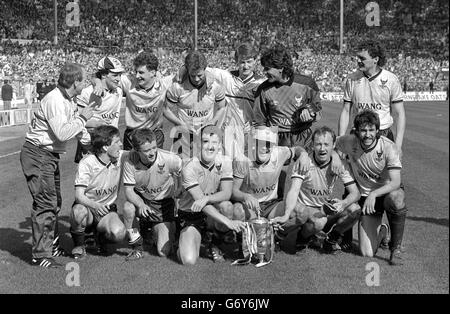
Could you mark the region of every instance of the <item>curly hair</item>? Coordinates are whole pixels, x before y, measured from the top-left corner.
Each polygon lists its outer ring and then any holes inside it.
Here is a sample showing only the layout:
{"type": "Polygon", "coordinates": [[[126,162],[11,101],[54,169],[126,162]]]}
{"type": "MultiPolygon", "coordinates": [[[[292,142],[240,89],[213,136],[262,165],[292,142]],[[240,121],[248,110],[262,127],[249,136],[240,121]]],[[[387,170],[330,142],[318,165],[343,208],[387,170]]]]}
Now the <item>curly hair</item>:
{"type": "Polygon", "coordinates": [[[372,40],[368,40],[361,43],[357,46],[357,51],[367,51],[369,55],[373,58],[378,57],[379,59],[377,63],[377,65],[381,67],[385,65],[386,63],[386,57],[384,49],[379,43],[372,40]]]}
{"type": "Polygon", "coordinates": [[[134,67],[137,68],[142,66],[146,66],[147,70],[152,71],[152,70],[156,71],[158,70],[159,62],[157,57],[153,53],[147,52],[140,52],[136,57],[133,62],[134,67]]]}
{"type": "Polygon", "coordinates": [[[261,63],[263,67],[283,69],[282,74],[286,77],[291,78],[294,72],[293,62],[292,58],[290,54],[284,46],[280,44],[278,44],[266,50],[262,54],[261,59],[261,63]]]}
{"type": "Polygon", "coordinates": [[[375,125],[377,131],[378,130],[380,129],[380,121],[379,117],[377,113],[369,109],[367,109],[360,112],[355,116],[353,126],[356,132],[358,132],[360,128],[366,125],[375,125]]]}

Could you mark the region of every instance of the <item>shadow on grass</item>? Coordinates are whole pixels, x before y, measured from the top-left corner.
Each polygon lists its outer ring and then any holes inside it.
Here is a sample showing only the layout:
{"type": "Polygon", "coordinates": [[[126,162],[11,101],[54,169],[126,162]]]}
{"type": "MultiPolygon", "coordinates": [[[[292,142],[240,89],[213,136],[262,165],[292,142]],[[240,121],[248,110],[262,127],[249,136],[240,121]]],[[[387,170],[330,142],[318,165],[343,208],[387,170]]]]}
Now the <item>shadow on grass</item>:
{"type": "MultiPolygon", "coordinates": [[[[0,250],[6,251],[27,263],[31,263],[31,253],[32,249],[31,238],[31,217],[26,217],[25,221],[19,222],[18,225],[18,229],[8,228],[0,228],[0,250]]],[[[60,246],[63,248],[71,247],[72,241],[70,235],[69,237],[68,217],[60,216],[62,217],[58,217],[58,223],[60,235],[60,246]]]]}
{"type": "Polygon", "coordinates": [[[31,261],[31,244],[26,242],[31,242],[31,233],[26,231],[25,232],[10,228],[0,228],[0,250],[9,252],[12,255],[28,263],[32,262],[31,261]]]}
{"type": "Polygon", "coordinates": [[[449,227],[449,219],[447,218],[441,218],[425,217],[411,216],[407,216],[408,221],[409,220],[418,221],[422,221],[433,224],[449,227]]]}

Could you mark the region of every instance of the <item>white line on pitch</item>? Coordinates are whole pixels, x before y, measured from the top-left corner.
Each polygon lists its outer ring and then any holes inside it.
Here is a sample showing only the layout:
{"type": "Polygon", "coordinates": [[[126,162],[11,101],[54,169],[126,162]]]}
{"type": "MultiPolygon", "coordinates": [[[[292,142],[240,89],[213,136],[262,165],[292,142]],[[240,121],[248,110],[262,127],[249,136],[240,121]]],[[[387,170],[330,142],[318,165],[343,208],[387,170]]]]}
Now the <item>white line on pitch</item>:
{"type": "Polygon", "coordinates": [[[20,151],[15,152],[4,155],[2,155],[1,154],[0,159],[6,157],[14,155],[20,153],[20,151]]]}

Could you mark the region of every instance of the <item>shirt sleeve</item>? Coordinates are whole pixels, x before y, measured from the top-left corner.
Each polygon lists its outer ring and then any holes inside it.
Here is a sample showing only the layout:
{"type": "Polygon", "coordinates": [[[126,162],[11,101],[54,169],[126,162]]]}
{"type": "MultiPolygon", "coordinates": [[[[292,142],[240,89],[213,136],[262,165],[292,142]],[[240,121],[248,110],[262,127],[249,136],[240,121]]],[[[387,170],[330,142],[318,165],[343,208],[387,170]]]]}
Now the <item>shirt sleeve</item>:
{"type": "Polygon", "coordinates": [[[161,78],[160,83],[165,91],[170,88],[170,87],[173,83],[175,79],[175,75],[173,74],[169,75],[168,75],[161,78]]]}
{"type": "Polygon", "coordinates": [[[266,106],[265,95],[263,91],[258,91],[254,102],[253,113],[254,123],[257,125],[266,125],[268,112],[267,111],[266,106]]]}
{"type": "Polygon", "coordinates": [[[394,103],[403,102],[403,94],[400,81],[399,80],[397,76],[394,76],[393,81],[391,88],[391,103],[394,103]]]}
{"type": "Polygon", "coordinates": [[[311,110],[315,113],[322,111],[322,107],[321,103],[320,92],[318,87],[316,83],[312,78],[309,87],[309,98],[311,110]]]}
{"type": "Polygon", "coordinates": [[[168,89],[166,93],[166,98],[170,103],[177,104],[179,101],[179,96],[177,92],[178,83],[173,83],[168,89]]]}
{"type": "Polygon", "coordinates": [[[231,78],[231,75],[229,71],[217,68],[213,68],[207,67],[205,71],[210,75],[222,86],[226,86],[227,81],[231,78]]]}
{"type": "Polygon", "coordinates": [[[129,155],[125,160],[123,168],[123,182],[125,186],[135,186],[136,183],[135,178],[135,167],[133,163],[131,162],[130,157],[131,154],[129,154],[129,155]]]}
{"type": "Polygon", "coordinates": [[[345,103],[346,102],[352,103],[352,98],[353,90],[352,92],[353,87],[352,84],[353,86],[351,79],[348,77],[345,82],[344,87],[344,95],[343,99],[345,103]]]}
{"type": "Polygon", "coordinates": [[[86,107],[89,103],[90,94],[92,93],[92,90],[88,88],[86,88],[82,90],[81,94],[76,97],[76,102],[79,107],[86,107]]]}
{"type": "Polygon", "coordinates": [[[352,173],[349,165],[347,161],[341,159],[341,161],[344,167],[344,171],[341,172],[339,176],[345,187],[355,183],[355,180],[352,173]]]}
{"type": "Polygon", "coordinates": [[[243,179],[247,176],[248,172],[248,162],[244,160],[240,159],[234,159],[232,163],[233,176],[236,178],[243,179]]]}
{"type": "Polygon", "coordinates": [[[75,178],[75,187],[88,187],[91,180],[91,170],[89,166],[86,162],[86,159],[82,159],[78,165],[78,166],[75,178]]]}
{"type": "Polygon", "coordinates": [[[278,160],[280,160],[280,162],[281,166],[288,165],[289,165],[293,158],[295,153],[294,150],[294,148],[290,148],[285,146],[278,146],[274,149],[277,149],[278,153],[278,160]]]}
{"type": "Polygon", "coordinates": [[[232,163],[231,159],[230,159],[226,156],[224,156],[222,164],[222,173],[220,181],[222,181],[233,180],[233,176],[232,163]]]}
{"type": "Polygon", "coordinates": [[[182,184],[183,188],[187,191],[195,187],[195,186],[199,186],[198,179],[198,178],[193,167],[193,165],[192,160],[190,163],[186,164],[186,165],[182,170],[181,172],[182,176],[182,184]]]}
{"type": "Polygon", "coordinates": [[[386,155],[387,168],[388,170],[395,169],[402,169],[402,166],[397,148],[394,143],[390,143],[385,147],[386,155]]]}
{"type": "Polygon", "coordinates": [[[69,140],[75,137],[79,133],[83,130],[86,120],[80,116],[75,116],[74,112],[66,112],[66,106],[61,102],[65,101],[60,98],[48,97],[44,105],[46,118],[52,131],[60,142],[64,142],[69,140]],[[69,122],[68,114],[72,114],[76,117],[69,122]]]}
{"type": "Polygon", "coordinates": [[[216,103],[221,101],[225,99],[225,94],[222,87],[216,82],[214,82],[215,94],[215,101],[216,103]]]}

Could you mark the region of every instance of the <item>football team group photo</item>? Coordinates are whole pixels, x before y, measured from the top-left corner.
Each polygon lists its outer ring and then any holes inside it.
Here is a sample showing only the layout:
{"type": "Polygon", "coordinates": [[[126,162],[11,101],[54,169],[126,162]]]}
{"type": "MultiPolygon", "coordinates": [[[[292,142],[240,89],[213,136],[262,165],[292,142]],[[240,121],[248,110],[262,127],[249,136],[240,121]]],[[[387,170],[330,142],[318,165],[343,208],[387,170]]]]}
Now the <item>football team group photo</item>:
{"type": "MultiPolygon", "coordinates": [[[[0,168],[2,172],[0,210],[0,293],[113,293],[188,294],[202,301],[201,294],[241,294],[243,298],[214,305],[227,308],[262,309],[270,305],[244,302],[245,294],[344,294],[448,293],[448,183],[449,104],[448,99],[448,1],[441,1],[267,0],[262,1],[146,0],[117,1],[93,0],[65,1],[1,0],[2,12],[0,51],[0,168]]],[[[176,308],[202,309],[203,303],[183,300],[176,308]]]]}

